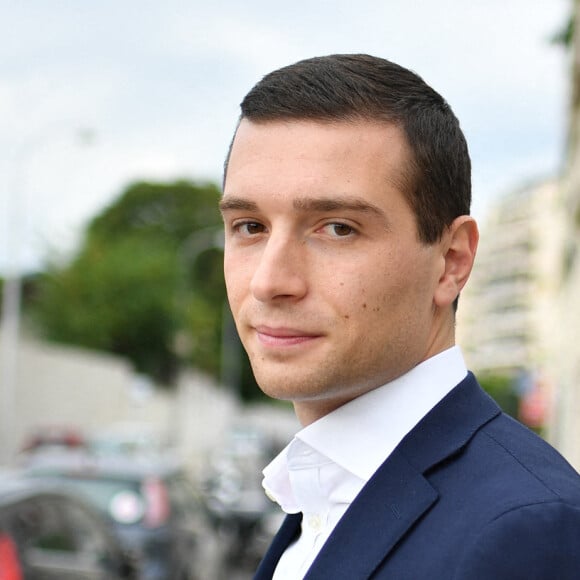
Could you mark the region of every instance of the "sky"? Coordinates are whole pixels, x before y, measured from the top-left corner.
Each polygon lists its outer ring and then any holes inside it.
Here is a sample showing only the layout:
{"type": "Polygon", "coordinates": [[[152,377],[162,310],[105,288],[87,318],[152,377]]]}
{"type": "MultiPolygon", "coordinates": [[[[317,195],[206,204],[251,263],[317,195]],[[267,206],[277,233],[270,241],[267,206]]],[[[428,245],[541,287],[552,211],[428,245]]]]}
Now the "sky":
{"type": "Polygon", "coordinates": [[[481,221],[493,199],[526,182],[559,174],[565,153],[570,64],[564,50],[550,44],[550,38],[564,26],[571,10],[572,0],[294,0],[286,3],[260,0],[137,0],[0,0],[0,273],[41,267],[48,258],[71,256],[80,241],[85,224],[135,181],[186,179],[220,181],[223,161],[237,121],[240,101],[252,85],[271,70],[311,56],[335,53],[363,52],[381,56],[414,70],[447,99],[463,126],[473,159],[473,214],[481,221]]]}

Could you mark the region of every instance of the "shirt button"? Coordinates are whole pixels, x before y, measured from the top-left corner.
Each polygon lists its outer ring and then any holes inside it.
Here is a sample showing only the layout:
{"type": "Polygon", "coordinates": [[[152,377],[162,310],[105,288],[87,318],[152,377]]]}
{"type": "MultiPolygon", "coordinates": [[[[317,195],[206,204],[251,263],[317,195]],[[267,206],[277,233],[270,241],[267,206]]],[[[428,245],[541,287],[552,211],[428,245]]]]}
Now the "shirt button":
{"type": "Polygon", "coordinates": [[[318,532],[321,530],[322,524],[320,516],[318,514],[314,514],[309,516],[308,521],[308,525],[310,529],[316,532],[318,532]]]}

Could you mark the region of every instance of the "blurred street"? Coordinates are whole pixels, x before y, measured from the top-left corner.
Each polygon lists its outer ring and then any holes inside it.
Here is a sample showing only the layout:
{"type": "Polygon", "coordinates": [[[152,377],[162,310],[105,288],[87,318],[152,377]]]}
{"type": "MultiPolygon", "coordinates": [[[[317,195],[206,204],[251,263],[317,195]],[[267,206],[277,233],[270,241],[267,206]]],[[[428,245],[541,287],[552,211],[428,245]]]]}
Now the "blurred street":
{"type": "MultiPolygon", "coordinates": [[[[274,443],[254,428],[234,429],[224,446],[210,457],[202,478],[187,471],[171,449],[145,432],[113,437],[108,433],[86,439],[81,432],[51,430],[37,433],[27,442],[14,467],[0,471],[0,540],[5,535],[16,543],[25,578],[67,578],[81,580],[88,571],[111,574],[110,578],[133,578],[145,580],[202,579],[226,580],[251,578],[281,519],[279,512],[263,493],[260,484],[260,469],[276,450],[274,443]],[[79,518],[79,506],[88,513],[79,518]],[[55,512],[57,498],[61,505],[55,512]],[[105,544],[108,555],[104,557],[105,544]]],[[[0,552],[0,568],[7,565],[0,552]]]]}
{"type": "Polygon", "coordinates": [[[174,395],[155,392],[118,363],[64,349],[26,345],[21,350],[23,379],[34,373],[35,394],[20,388],[15,402],[20,420],[13,438],[14,449],[0,471],[0,534],[23,529],[20,523],[34,506],[36,520],[44,523],[44,528],[25,528],[23,562],[33,570],[56,560],[48,548],[60,527],[72,528],[79,537],[100,534],[86,517],[82,525],[62,508],[62,521],[57,520],[45,496],[55,491],[79,502],[94,513],[90,517],[108,529],[111,537],[84,543],[70,538],[70,551],[86,551],[84,559],[103,560],[94,556],[95,547],[109,542],[120,555],[111,555],[110,561],[127,558],[130,565],[136,562],[138,580],[164,580],[182,579],[249,580],[281,520],[281,512],[265,496],[261,487],[261,470],[298,428],[292,410],[266,406],[241,406],[232,394],[215,386],[211,380],[199,374],[184,376],[174,395]],[[54,384],[58,372],[89,378],[77,389],[54,384]],[[97,383],[101,382],[110,386],[100,399],[97,383]],[[35,545],[43,549],[32,557],[27,550],[35,545]],[[89,397],[87,389],[92,393],[90,407],[82,402],[89,397]],[[110,402],[115,392],[114,413],[110,402]],[[42,383],[43,374],[53,378],[42,383]],[[28,499],[21,501],[25,489],[28,499]],[[111,422],[116,413],[119,420],[111,422]]]}

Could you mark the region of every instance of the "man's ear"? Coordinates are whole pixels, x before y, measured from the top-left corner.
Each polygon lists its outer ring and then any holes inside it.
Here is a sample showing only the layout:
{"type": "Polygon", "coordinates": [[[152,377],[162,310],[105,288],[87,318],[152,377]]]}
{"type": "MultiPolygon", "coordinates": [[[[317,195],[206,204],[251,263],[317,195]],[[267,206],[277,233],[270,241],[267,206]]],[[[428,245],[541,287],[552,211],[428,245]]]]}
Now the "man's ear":
{"type": "Polygon", "coordinates": [[[444,307],[453,303],[466,283],[472,270],[479,238],[479,234],[477,224],[471,216],[464,215],[456,218],[444,234],[441,244],[444,255],[444,270],[439,280],[434,297],[435,306],[444,307]]]}

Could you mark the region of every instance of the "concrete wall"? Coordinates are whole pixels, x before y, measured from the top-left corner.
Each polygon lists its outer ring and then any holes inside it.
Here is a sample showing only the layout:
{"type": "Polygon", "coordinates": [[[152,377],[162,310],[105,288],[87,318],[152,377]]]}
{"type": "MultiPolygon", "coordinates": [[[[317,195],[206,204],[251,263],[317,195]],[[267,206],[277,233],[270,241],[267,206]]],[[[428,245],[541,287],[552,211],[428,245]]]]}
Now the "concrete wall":
{"type": "Polygon", "coordinates": [[[177,390],[173,392],[159,391],[133,372],[130,366],[120,358],[83,350],[25,340],[19,344],[15,385],[10,396],[0,393],[3,402],[12,408],[2,415],[7,418],[7,424],[0,425],[4,462],[15,455],[27,435],[39,428],[49,426],[75,427],[87,433],[119,426],[141,425],[172,440],[185,459],[197,465],[218,442],[220,435],[240,412],[234,396],[201,373],[187,373],[182,379],[177,390]]]}

